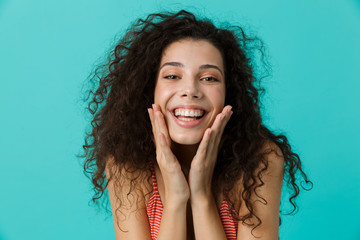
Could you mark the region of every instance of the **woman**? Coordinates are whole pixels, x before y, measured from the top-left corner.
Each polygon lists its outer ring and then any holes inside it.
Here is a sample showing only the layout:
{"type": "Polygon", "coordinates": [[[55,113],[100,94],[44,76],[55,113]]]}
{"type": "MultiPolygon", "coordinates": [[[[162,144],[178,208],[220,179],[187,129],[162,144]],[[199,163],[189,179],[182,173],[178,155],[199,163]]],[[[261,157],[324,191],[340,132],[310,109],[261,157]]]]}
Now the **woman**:
{"type": "Polygon", "coordinates": [[[290,201],[296,210],[294,199],[299,194],[296,173],[310,183],[302,169],[298,155],[292,152],[285,136],[275,135],[262,124],[258,99],[260,88],[256,89],[257,80],[254,72],[252,54],[259,40],[248,38],[239,26],[232,30],[217,28],[208,20],[199,20],[189,12],[182,11],[175,13],[150,15],[147,19],[137,21],[116,46],[102,72],[97,71],[93,79],[99,81],[96,90],[91,92],[89,110],[93,115],[92,132],[88,134],[84,147],[86,159],[84,169],[91,177],[96,192],[93,201],[99,200],[108,187],[113,214],[116,239],[278,239],[280,199],[283,180],[287,182],[291,193],[290,201]]]}

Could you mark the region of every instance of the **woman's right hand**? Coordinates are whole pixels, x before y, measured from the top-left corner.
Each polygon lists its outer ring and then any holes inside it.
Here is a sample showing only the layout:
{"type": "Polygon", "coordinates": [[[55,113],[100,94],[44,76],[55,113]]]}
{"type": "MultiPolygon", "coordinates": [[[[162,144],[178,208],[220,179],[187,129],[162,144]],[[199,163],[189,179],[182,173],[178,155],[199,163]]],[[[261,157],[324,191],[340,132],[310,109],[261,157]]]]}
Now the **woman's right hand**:
{"type": "Polygon", "coordinates": [[[148,110],[152,126],[152,130],[153,132],[156,149],[156,159],[160,169],[164,184],[165,188],[165,199],[163,199],[163,205],[172,204],[182,204],[187,203],[190,196],[190,189],[184,174],[182,171],[181,166],[178,160],[171,150],[171,141],[166,123],[163,115],[159,106],[153,104],[153,109],[149,108],[148,110]]]}

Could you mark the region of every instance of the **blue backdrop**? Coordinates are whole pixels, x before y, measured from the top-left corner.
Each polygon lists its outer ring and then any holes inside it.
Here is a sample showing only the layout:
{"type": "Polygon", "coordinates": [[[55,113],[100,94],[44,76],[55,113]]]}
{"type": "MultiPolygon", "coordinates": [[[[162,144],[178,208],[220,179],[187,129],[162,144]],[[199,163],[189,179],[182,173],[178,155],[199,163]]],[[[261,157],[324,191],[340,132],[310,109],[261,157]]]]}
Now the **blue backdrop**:
{"type": "Polygon", "coordinates": [[[27,239],[114,239],[112,218],[88,205],[91,196],[90,183],[83,175],[81,165],[75,155],[80,153],[87,124],[81,99],[81,86],[99,57],[103,57],[117,36],[135,19],[160,10],[177,10],[184,8],[215,20],[248,26],[264,40],[273,66],[273,75],[264,82],[268,89],[264,99],[265,106],[264,119],[273,130],[286,133],[295,149],[302,158],[304,167],[314,184],[313,190],[302,194],[298,202],[301,210],[294,216],[285,216],[280,231],[281,239],[360,239],[360,173],[359,149],[360,125],[360,1],[350,0],[267,1],[203,0],[197,1],[183,0],[178,3],[162,0],[141,1],[49,0],[0,0],[0,151],[1,155],[0,180],[1,191],[0,204],[0,239],[8,240],[27,239]]]}

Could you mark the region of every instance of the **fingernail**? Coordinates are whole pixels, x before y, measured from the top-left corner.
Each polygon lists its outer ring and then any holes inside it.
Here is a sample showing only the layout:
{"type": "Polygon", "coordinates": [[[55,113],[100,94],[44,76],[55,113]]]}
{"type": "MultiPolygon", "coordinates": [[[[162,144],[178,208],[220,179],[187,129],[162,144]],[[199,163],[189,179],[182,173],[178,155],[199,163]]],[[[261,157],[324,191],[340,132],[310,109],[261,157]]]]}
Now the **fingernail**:
{"type": "Polygon", "coordinates": [[[155,108],[155,104],[152,104],[152,108],[154,109],[155,108]]]}
{"type": "Polygon", "coordinates": [[[229,107],[227,111],[230,112],[232,110],[232,106],[230,106],[230,109],[229,107]]]}

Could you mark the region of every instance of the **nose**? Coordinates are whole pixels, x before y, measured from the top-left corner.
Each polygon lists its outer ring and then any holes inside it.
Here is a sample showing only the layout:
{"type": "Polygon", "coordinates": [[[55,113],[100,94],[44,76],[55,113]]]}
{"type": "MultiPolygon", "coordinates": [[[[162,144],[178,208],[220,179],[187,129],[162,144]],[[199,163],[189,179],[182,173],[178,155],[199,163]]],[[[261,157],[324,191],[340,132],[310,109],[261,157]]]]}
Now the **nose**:
{"type": "Polygon", "coordinates": [[[179,92],[181,97],[194,98],[198,99],[202,97],[202,95],[201,91],[199,87],[199,83],[194,79],[189,79],[184,81],[183,80],[183,85],[181,88],[180,92],[179,92]]]}

